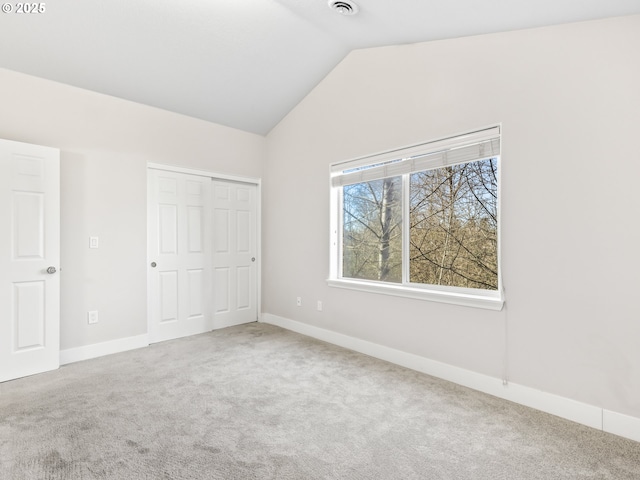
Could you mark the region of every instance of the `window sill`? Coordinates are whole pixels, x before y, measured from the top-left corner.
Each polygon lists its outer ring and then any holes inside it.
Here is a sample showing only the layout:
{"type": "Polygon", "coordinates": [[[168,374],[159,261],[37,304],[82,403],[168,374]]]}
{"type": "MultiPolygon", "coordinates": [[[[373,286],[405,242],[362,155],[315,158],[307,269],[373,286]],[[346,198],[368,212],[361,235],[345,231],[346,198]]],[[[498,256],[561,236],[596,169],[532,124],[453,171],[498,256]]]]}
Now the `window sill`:
{"type": "Polygon", "coordinates": [[[479,294],[453,291],[453,289],[441,290],[375,282],[370,282],[359,280],[337,279],[328,279],[327,282],[330,287],[334,287],[354,290],[372,293],[389,295],[450,304],[499,311],[502,309],[504,302],[503,296],[498,292],[483,291],[479,294]]]}

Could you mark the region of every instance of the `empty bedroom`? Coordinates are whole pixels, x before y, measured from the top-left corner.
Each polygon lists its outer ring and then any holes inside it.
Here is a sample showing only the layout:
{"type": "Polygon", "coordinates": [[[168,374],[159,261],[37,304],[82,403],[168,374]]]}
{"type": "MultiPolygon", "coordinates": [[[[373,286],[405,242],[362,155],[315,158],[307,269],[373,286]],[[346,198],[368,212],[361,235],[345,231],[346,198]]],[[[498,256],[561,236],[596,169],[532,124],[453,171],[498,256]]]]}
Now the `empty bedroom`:
{"type": "Polygon", "coordinates": [[[445,480],[566,479],[638,480],[640,473],[640,306],[637,300],[640,264],[637,181],[640,176],[640,3],[636,0],[587,1],[413,0],[198,0],[193,2],[60,0],[37,3],[3,2],[0,21],[0,480],[148,479],[441,479],[445,480]]]}

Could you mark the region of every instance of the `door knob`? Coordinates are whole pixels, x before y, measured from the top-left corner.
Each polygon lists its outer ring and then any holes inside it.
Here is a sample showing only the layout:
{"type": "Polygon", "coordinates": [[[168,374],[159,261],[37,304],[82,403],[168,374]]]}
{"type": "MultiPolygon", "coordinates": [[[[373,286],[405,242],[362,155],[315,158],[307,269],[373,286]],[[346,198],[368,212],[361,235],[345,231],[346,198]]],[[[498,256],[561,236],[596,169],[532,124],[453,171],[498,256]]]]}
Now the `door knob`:
{"type": "Polygon", "coordinates": [[[49,274],[53,274],[57,272],[55,271],[57,271],[55,267],[51,266],[49,267],[48,267],[46,271],[49,274]]]}
{"type": "Polygon", "coordinates": [[[253,262],[255,262],[256,259],[254,258],[256,257],[252,257],[251,260],[253,262]]]}
{"type": "Polygon", "coordinates": [[[155,268],[157,265],[157,263],[155,262],[151,262],[150,266],[153,268],[155,268]]]}

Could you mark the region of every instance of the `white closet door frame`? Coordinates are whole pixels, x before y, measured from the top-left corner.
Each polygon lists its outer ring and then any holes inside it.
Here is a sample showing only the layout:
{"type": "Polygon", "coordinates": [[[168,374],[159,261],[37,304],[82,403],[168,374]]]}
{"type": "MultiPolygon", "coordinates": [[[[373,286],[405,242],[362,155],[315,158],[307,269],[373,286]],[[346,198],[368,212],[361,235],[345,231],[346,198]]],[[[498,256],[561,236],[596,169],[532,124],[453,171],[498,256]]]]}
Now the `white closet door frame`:
{"type": "MultiPolygon", "coordinates": [[[[178,173],[182,173],[207,177],[217,180],[246,183],[251,184],[256,186],[256,247],[257,252],[256,269],[257,311],[258,319],[261,319],[261,219],[261,179],[252,177],[247,177],[215,173],[215,172],[201,170],[169,165],[148,162],[146,168],[178,173]]],[[[147,322],[149,325],[152,305],[150,274],[147,277],[147,322]]],[[[152,260],[149,256],[150,252],[147,252],[147,266],[152,260]]]]}

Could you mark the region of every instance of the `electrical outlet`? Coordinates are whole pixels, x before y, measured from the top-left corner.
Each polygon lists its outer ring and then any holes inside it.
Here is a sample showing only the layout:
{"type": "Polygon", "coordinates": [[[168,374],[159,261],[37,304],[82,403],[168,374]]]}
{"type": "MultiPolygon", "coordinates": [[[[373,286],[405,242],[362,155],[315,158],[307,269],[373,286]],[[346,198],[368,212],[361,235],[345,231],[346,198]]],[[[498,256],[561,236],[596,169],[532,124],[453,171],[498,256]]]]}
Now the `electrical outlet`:
{"type": "Polygon", "coordinates": [[[89,311],[87,316],[88,322],[88,324],[93,324],[98,323],[98,311],[89,311]]]}
{"type": "Polygon", "coordinates": [[[89,248],[96,249],[99,247],[99,237],[90,237],[89,248]]]}
{"type": "Polygon", "coordinates": [[[317,311],[321,312],[323,309],[323,302],[319,300],[317,302],[317,311]]]}
{"type": "Polygon", "coordinates": [[[299,307],[303,306],[302,305],[302,299],[301,297],[297,297],[296,301],[296,305],[299,307]]]}

